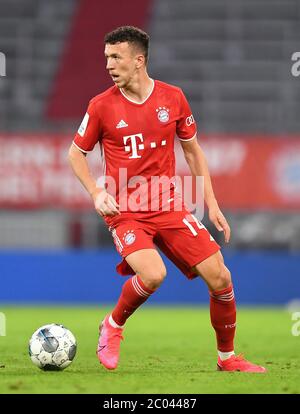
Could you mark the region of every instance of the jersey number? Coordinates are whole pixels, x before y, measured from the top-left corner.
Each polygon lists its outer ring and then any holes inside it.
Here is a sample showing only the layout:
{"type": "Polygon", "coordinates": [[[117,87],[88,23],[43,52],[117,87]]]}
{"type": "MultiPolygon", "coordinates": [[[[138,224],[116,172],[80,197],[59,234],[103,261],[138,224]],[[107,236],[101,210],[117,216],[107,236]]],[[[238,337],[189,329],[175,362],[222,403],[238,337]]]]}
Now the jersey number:
{"type": "Polygon", "coordinates": [[[198,220],[195,216],[191,214],[192,218],[193,216],[194,223],[193,223],[194,225],[185,218],[184,217],[183,222],[188,228],[194,236],[197,236],[198,233],[195,227],[199,229],[206,229],[206,227],[200,222],[198,220]],[[195,225],[196,223],[196,227],[195,225]]]}

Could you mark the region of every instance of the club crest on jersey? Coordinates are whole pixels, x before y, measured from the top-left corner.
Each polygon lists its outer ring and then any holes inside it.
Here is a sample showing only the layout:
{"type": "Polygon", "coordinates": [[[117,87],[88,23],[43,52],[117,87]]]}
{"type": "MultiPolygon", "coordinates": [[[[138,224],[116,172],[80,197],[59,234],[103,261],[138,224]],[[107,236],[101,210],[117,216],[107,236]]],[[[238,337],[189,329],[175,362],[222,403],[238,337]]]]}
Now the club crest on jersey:
{"type": "Polygon", "coordinates": [[[164,123],[169,121],[169,109],[168,109],[164,107],[160,107],[156,109],[157,115],[160,122],[164,123]]]}
{"type": "Polygon", "coordinates": [[[134,230],[128,230],[124,235],[123,239],[126,245],[130,245],[134,243],[136,239],[136,237],[133,231],[134,230]]]}

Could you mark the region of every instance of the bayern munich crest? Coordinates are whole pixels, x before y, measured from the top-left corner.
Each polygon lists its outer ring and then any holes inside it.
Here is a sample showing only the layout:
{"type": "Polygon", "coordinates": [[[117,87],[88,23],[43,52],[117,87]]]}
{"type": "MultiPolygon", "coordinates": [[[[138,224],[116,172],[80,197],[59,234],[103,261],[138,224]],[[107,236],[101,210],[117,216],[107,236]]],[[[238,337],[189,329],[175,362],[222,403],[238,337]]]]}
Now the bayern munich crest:
{"type": "Polygon", "coordinates": [[[169,121],[169,109],[168,109],[164,107],[158,107],[160,108],[156,109],[157,115],[160,122],[164,123],[169,121]]]}
{"type": "Polygon", "coordinates": [[[133,230],[128,230],[124,235],[123,239],[126,245],[130,245],[134,243],[136,239],[136,237],[134,233],[133,234],[133,230]]]}

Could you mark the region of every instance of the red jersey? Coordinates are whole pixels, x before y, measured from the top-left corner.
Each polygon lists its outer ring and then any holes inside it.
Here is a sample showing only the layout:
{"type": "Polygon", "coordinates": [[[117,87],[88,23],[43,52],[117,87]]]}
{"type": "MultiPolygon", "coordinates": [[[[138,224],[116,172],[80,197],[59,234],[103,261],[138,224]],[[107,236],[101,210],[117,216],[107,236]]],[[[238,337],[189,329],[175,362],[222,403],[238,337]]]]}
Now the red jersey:
{"type": "MultiPolygon", "coordinates": [[[[177,87],[155,80],[150,95],[141,103],[137,103],[129,98],[115,85],[92,99],[74,140],[74,144],[83,152],[91,151],[99,141],[105,167],[104,175],[106,182],[110,187],[110,176],[116,184],[115,192],[107,190],[114,196],[120,205],[121,211],[138,211],[128,205],[124,208],[124,200],[136,194],[138,199],[142,193],[141,189],[147,185],[149,190],[153,185],[153,177],[167,177],[171,180],[175,173],[174,139],[176,135],[180,140],[187,141],[193,139],[196,133],[196,125],[189,105],[181,89],[177,87]]],[[[149,211],[149,199],[147,206],[142,207],[139,211],[149,211]]],[[[158,198],[161,198],[161,190],[158,198]]]]}

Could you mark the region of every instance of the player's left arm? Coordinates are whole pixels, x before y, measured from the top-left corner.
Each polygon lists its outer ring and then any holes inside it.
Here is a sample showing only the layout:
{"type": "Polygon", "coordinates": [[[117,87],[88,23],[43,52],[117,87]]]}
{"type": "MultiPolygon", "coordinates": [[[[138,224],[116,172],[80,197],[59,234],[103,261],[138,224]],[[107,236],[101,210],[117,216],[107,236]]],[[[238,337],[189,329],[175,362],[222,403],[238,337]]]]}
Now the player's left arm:
{"type": "Polygon", "coordinates": [[[204,198],[208,208],[209,212],[209,218],[213,223],[219,231],[224,231],[225,242],[228,243],[230,239],[230,227],[226,219],[220,209],[216,200],[213,189],[208,167],[205,155],[197,140],[196,135],[195,138],[191,140],[186,141],[182,140],[180,142],[183,149],[184,155],[187,162],[191,171],[192,175],[197,176],[204,176],[204,198]]]}

